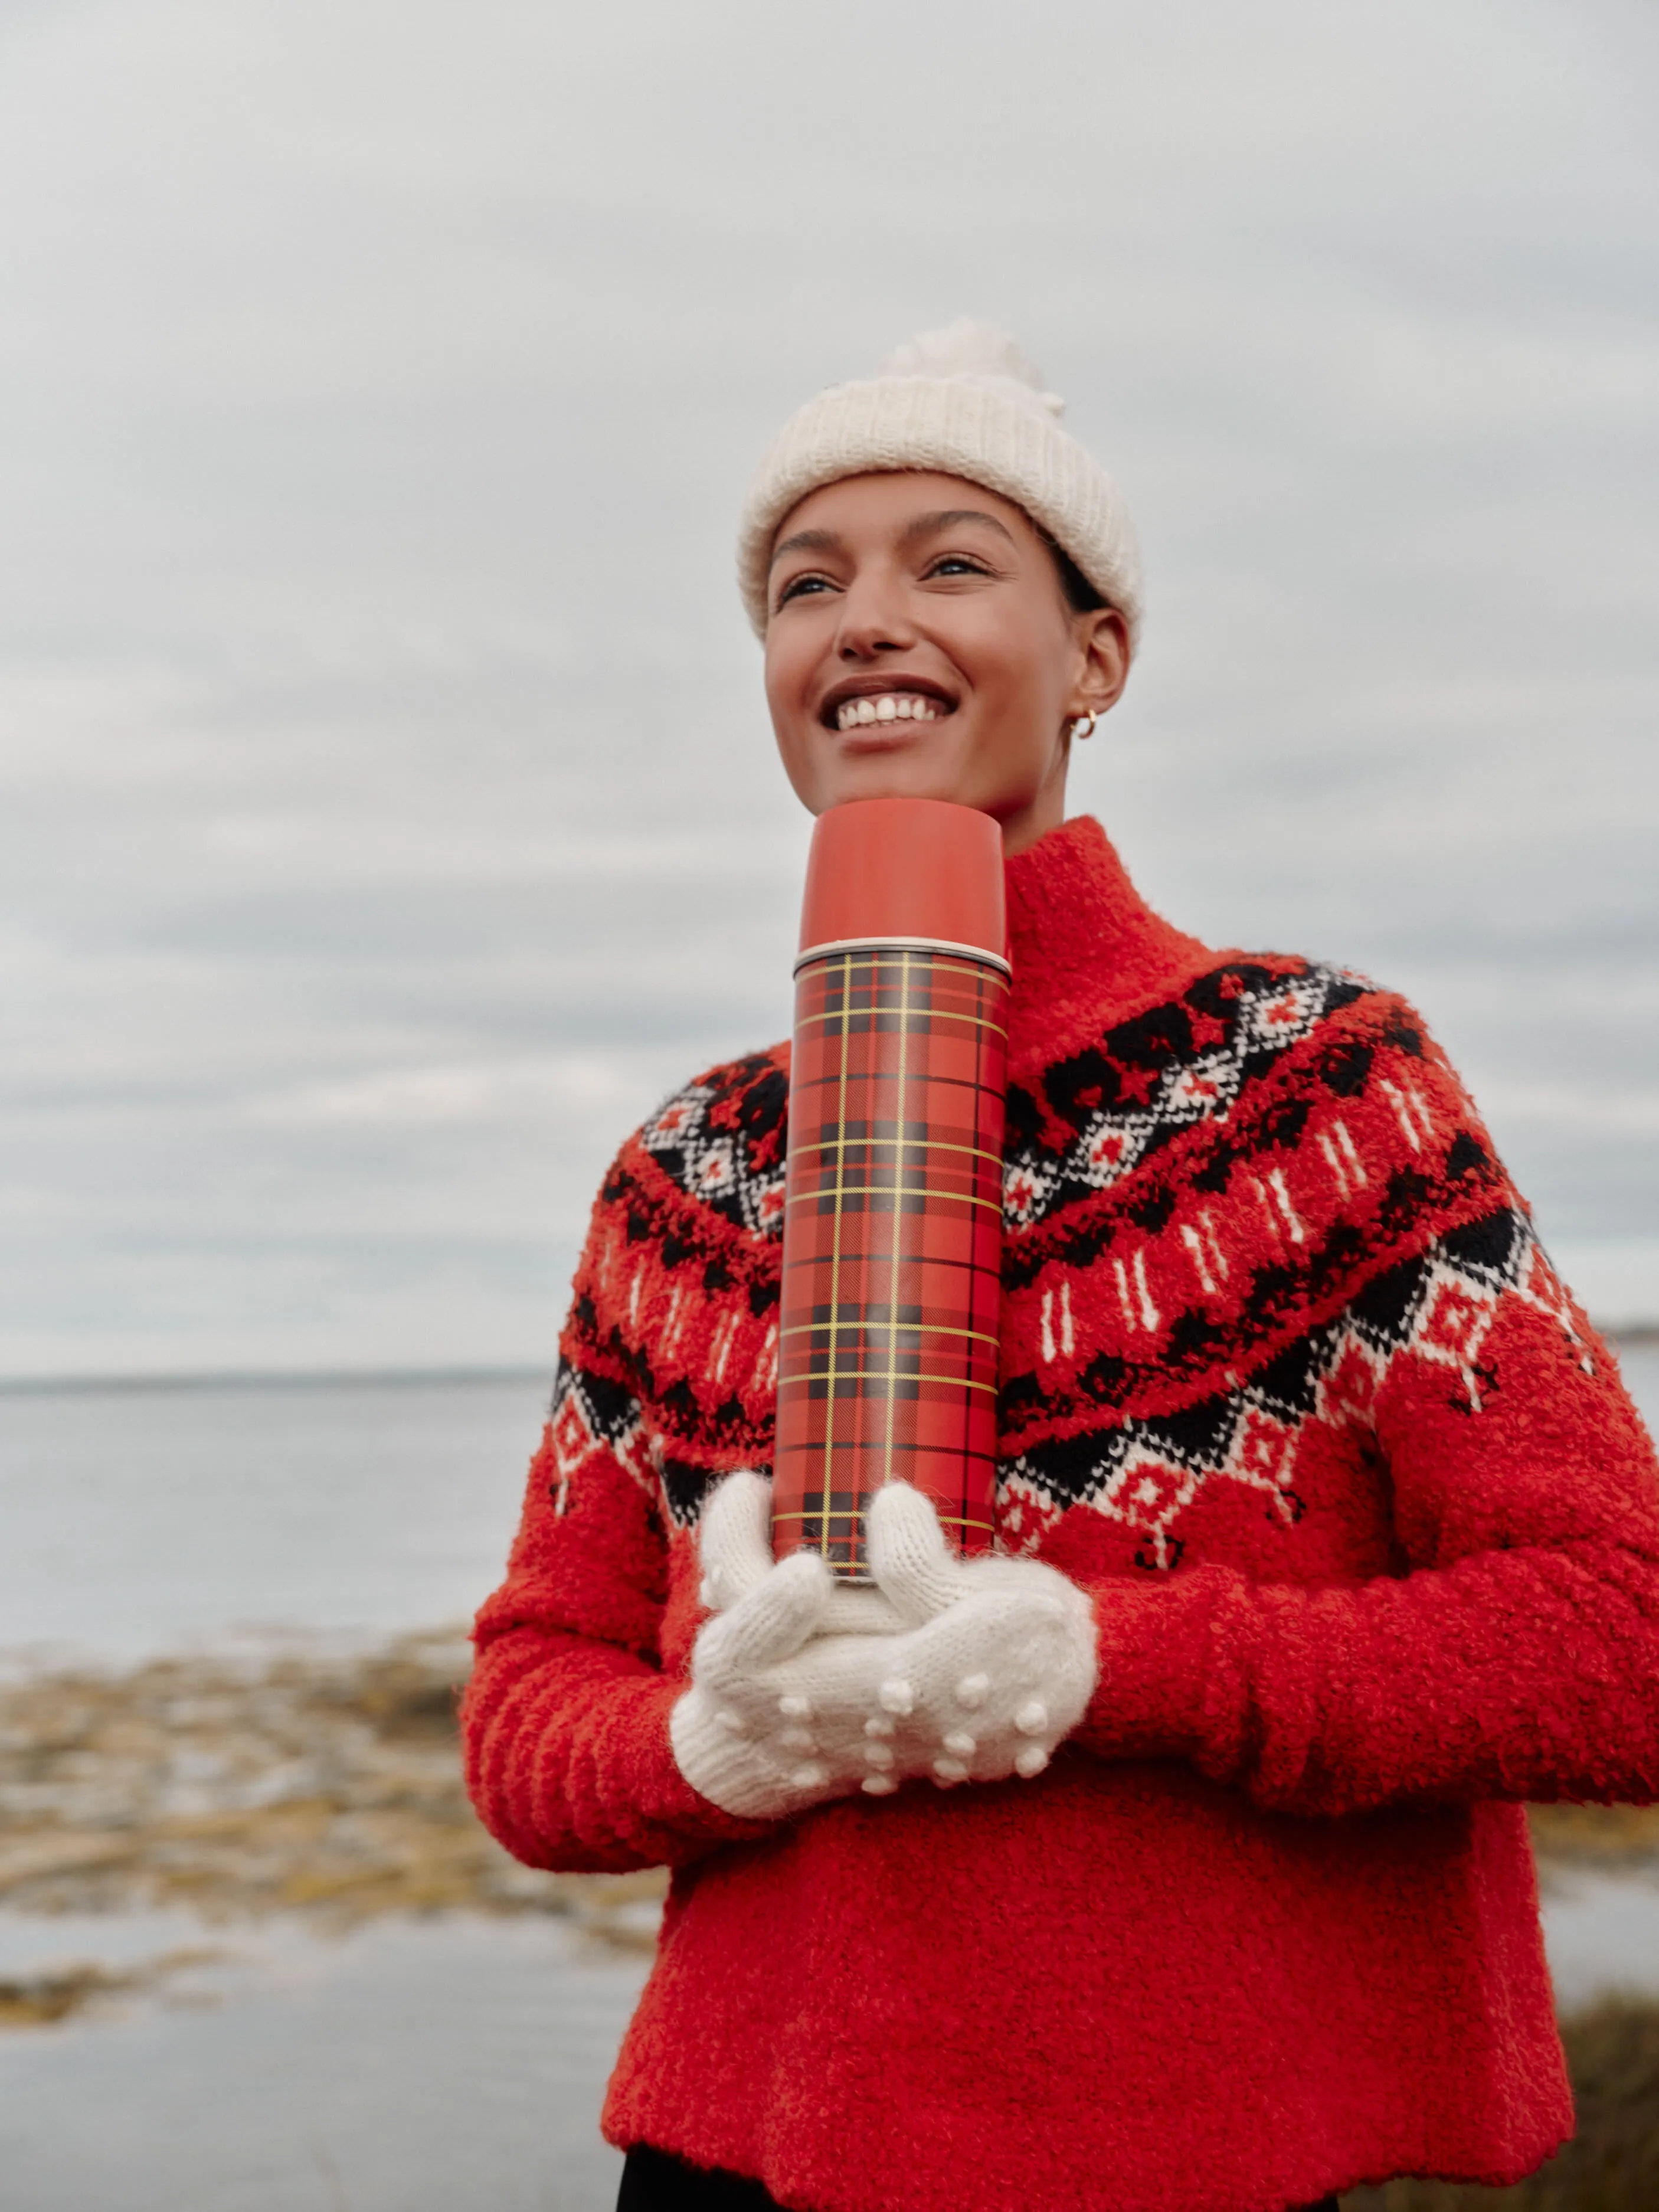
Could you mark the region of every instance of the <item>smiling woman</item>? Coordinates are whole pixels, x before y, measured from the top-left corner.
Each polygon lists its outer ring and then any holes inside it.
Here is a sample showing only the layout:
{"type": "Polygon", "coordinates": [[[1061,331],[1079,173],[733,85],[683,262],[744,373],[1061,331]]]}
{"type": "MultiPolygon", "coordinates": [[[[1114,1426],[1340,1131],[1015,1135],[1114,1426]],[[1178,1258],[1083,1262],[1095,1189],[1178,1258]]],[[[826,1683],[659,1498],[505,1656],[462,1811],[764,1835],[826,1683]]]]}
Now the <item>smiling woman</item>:
{"type": "MultiPolygon", "coordinates": [[[[507,1581],[482,1611],[465,1723],[474,1802],[501,1842],[533,1865],[675,1869],[659,1956],[611,2085],[605,2131],[628,2152],[623,2212],[786,2205],[797,2212],[1277,2212],[1404,2172],[1505,2184],[1536,2167],[1571,2125],[1521,1800],[1659,1796],[1659,1491],[1652,1449],[1608,1352],[1559,1281],[1468,1096],[1410,1007],[1362,977],[1294,956],[1210,948],[1147,910],[1097,823],[1064,817],[1069,749],[1122,692],[1141,617],[1139,568],[1123,501],[1008,340],[961,325],[803,407],[766,455],[743,514],[738,565],[784,768],[812,812],[902,797],[975,808],[1000,826],[1008,924],[1006,1145],[951,1144],[1002,1169],[994,1551],[958,1559],[918,1489],[887,1483],[865,1517],[872,1589],[835,1587],[816,1553],[774,1559],[769,1534],[791,1062],[781,1046],[702,1073],[625,1145],[601,1191],[507,1581]]],[[[940,1127],[875,1116],[860,1141],[932,1155],[940,1127]]],[[[853,1198],[927,1210],[924,1177],[894,1196],[860,1170],[853,1198]]],[[[942,1334],[951,1313],[893,1300],[888,1324],[942,1334]]],[[[808,1149],[829,1150],[806,1086],[795,1104],[808,1149]]],[[[928,1382],[890,1359],[860,1389],[928,1382]]],[[[845,1327],[839,1286],[809,1326],[845,1327]]]]}
{"type": "Polygon", "coordinates": [[[934,472],[908,471],[848,477],[812,492],[787,516],[769,568],[766,690],[780,753],[794,790],[812,813],[863,798],[893,794],[955,800],[996,817],[1009,855],[1022,851],[1062,821],[1070,742],[1121,696],[1130,665],[1127,623],[1114,606],[1079,611],[1068,602],[1052,545],[1012,501],[934,472]]]}

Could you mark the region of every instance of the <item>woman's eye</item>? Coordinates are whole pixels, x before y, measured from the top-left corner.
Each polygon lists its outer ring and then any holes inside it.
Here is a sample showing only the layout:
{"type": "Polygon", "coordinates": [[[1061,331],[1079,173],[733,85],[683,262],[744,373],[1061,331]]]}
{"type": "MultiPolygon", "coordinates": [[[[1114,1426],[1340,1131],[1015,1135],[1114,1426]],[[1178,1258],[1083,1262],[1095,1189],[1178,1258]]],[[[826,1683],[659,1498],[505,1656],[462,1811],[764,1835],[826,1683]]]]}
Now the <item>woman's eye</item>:
{"type": "Polygon", "coordinates": [[[779,592],[775,604],[780,607],[794,598],[820,592],[830,588],[830,580],[822,575],[811,574],[791,579],[779,592]]]}
{"type": "Polygon", "coordinates": [[[943,575],[953,574],[985,574],[990,573],[984,564],[969,556],[959,555],[942,556],[930,565],[927,574],[931,575],[943,575]]]}

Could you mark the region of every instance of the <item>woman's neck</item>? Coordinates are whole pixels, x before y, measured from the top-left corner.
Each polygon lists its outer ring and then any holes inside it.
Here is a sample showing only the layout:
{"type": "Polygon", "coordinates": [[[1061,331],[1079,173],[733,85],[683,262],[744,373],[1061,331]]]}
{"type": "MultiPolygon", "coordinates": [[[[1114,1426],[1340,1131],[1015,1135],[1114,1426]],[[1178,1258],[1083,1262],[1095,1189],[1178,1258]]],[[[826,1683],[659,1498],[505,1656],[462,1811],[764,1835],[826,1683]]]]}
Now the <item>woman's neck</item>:
{"type": "Polygon", "coordinates": [[[1039,790],[1029,804],[1015,814],[1000,820],[1005,860],[1012,860],[1029,851],[1049,833],[1060,828],[1065,820],[1066,780],[1062,772],[1057,781],[1039,790]]]}

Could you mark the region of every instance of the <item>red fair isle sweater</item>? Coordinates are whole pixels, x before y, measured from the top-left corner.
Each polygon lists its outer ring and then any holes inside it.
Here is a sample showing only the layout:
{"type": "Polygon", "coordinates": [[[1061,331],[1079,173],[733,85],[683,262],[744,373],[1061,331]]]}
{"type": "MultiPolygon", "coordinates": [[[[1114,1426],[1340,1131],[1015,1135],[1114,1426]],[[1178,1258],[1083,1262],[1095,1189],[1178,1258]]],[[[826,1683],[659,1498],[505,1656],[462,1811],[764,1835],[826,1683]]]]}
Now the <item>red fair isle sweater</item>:
{"type": "Polygon", "coordinates": [[[1455,1074],[1402,1001],[1357,976],[1291,957],[1213,952],[1146,911],[1096,823],[1079,818],[1008,866],[1014,996],[1006,1185],[1000,1531],[1005,1548],[1038,1553],[1090,1592],[1100,1625],[1101,1685],[1084,1725],[1039,1782],[839,1802],[777,1826],[726,1817],[678,1776],[666,1728],[700,1620],[695,1526],[721,1473],[769,1462],[773,1421],[788,1056],[782,1048],[714,1070],[683,1091],[623,1149],[600,1194],[507,1580],[482,1611],[465,1717],[471,1790],[483,1817],[510,1850],[543,1868],[674,1868],[659,1954],[611,2084],[607,2134],[759,2178],[782,2204],[811,2212],[1264,2212],[1401,2172],[1510,2182],[1534,2167],[1571,2128],[1521,1800],[1659,1795],[1659,1498],[1652,1449],[1605,1347],[1562,1289],[1455,1074]]]}

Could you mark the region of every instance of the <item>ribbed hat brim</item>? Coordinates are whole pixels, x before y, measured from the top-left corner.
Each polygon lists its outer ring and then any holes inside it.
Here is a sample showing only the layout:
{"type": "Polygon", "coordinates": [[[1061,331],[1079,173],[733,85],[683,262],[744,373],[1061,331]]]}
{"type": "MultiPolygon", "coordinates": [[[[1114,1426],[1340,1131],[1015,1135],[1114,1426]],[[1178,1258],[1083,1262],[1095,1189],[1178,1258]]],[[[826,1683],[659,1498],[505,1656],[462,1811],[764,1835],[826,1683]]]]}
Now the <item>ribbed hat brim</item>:
{"type": "Polygon", "coordinates": [[[967,375],[931,376],[886,375],[832,387],[809,402],[785,425],[763,459],[743,505],[738,538],[738,585],[756,634],[764,636],[768,617],[767,580],[775,535],[784,517],[812,490],[849,476],[910,470],[937,471],[981,484],[1018,505],[1066,552],[1089,582],[1124,617],[1133,644],[1142,621],[1142,573],[1133,524],[1117,484],[1081,444],[1060,426],[1036,392],[1008,378],[967,375]]]}

